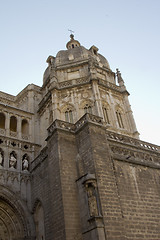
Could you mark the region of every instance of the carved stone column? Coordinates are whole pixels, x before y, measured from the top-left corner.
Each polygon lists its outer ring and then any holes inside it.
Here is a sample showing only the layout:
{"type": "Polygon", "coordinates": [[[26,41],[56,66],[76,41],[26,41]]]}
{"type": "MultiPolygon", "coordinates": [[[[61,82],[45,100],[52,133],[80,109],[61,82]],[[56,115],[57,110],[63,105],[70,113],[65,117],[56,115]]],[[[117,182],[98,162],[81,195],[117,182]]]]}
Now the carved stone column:
{"type": "Polygon", "coordinates": [[[21,138],[22,134],[22,133],[21,130],[22,132],[21,125],[22,125],[21,118],[20,116],[17,116],[17,135],[19,139],[21,138]]]}
{"type": "Polygon", "coordinates": [[[10,129],[10,116],[8,112],[6,115],[5,127],[6,131],[6,136],[9,136],[10,132],[9,127],[10,129]]]}
{"type": "Polygon", "coordinates": [[[56,89],[55,88],[52,92],[52,101],[53,115],[53,121],[57,119],[59,119],[59,115],[58,104],[58,94],[56,89]]]}

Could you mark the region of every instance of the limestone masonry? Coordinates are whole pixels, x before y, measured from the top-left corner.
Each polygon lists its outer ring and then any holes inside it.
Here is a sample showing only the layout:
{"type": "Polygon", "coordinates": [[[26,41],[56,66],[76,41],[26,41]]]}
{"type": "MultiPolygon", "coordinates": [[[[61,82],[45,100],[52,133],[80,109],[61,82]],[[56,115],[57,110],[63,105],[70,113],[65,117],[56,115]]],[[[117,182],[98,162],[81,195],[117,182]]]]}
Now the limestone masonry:
{"type": "Polygon", "coordinates": [[[89,50],[82,46],[71,33],[71,40],[66,44],[67,50],[59,51],[55,57],[49,56],[47,60],[48,66],[44,73],[42,88],[31,83],[16,96],[0,92],[0,240],[136,240],[160,240],[160,147],[140,140],[128,98],[129,95],[119,70],[113,73],[105,57],[99,54],[97,46],[92,46],[89,50]]]}

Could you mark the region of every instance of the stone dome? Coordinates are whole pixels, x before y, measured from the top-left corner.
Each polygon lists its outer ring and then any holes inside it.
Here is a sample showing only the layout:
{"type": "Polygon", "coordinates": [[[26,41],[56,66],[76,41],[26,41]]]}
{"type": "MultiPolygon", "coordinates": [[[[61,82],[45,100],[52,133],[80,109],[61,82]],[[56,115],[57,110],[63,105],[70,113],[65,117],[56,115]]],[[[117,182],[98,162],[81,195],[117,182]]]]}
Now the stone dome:
{"type": "Polygon", "coordinates": [[[80,45],[79,41],[75,40],[73,35],[71,33],[71,40],[66,44],[67,50],[61,50],[57,53],[56,57],[50,56],[48,57],[47,62],[49,65],[47,69],[45,70],[43,79],[43,83],[45,83],[49,77],[50,76],[51,66],[52,65],[54,65],[55,68],[58,67],[81,63],[86,62],[90,61],[88,60],[93,60],[96,64],[103,68],[110,69],[109,63],[105,57],[98,53],[98,48],[94,46],[92,46],[89,50],[84,47],[80,45]]]}
{"type": "Polygon", "coordinates": [[[92,46],[89,50],[82,46],[80,44],[77,40],[74,40],[74,37],[71,33],[71,40],[66,44],[67,50],[62,50],[57,53],[55,60],[55,66],[57,66],[69,64],[76,62],[80,62],[86,60],[92,59],[100,65],[100,67],[104,67],[108,69],[110,69],[109,63],[105,57],[98,53],[98,48],[94,46],[92,46]]]}

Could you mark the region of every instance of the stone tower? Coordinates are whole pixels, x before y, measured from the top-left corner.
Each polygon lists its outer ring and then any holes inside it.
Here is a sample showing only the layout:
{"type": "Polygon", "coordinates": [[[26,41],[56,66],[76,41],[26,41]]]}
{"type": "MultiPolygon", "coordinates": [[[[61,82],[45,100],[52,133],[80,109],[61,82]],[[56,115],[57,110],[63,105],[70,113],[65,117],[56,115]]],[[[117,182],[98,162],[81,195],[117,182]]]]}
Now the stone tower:
{"type": "Polygon", "coordinates": [[[160,213],[159,209],[160,203],[160,147],[140,140],[136,127],[128,99],[129,94],[125,86],[120,72],[117,68],[116,73],[111,70],[108,61],[98,51],[98,47],[92,46],[89,50],[82,46],[71,33],[71,40],[66,44],[67,50],[59,51],[55,57],[49,56],[47,60],[48,66],[44,73],[42,88],[31,83],[16,96],[0,92],[0,239],[7,240],[34,240],[123,240],[127,239],[138,240],[144,239],[153,240],[160,239],[160,230],[159,223],[160,213]]]}

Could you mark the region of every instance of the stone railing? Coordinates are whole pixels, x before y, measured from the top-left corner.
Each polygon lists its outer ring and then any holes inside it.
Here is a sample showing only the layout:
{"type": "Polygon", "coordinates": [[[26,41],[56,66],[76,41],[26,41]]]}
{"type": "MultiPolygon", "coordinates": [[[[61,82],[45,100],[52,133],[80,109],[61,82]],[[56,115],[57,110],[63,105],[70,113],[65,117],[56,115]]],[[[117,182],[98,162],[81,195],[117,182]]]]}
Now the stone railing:
{"type": "Polygon", "coordinates": [[[24,151],[28,151],[32,152],[36,149],[34,148],[38,149],[36,148],[40,149],[40,145],[31,143],[32,142],[28,142],[20,140],[14,139],[4,136],[0,136],[0,147],[4,147],[2,146],[7,147],[5,146],[9,147],[13,148],[13,147],[17,149],[18,148],[24,151]]]}
{"type": "Polygon", "coordinates": [[[55,120],[47,130],[48,130],[48,137],[50,137],[55,130],[56,129],[60,129],[74,132],[75,130],[75,125],[71,123],[60,120],[55,120]]]}
{"type": "Polygon", "coordinates": [[[90,80],[88,76],[87,77],[79,78],[75,80],[70,80],[58,83],[58,89],[62,89],[68,87],[79,85],[87,83],[89,83],[90,80]]]}
{"type": "Polygon", "coordinates": [[[123,143],[137,147],[141,148],[142,149],[149,150],[157,152],[160,152],[160,146],[159,146],[145,142],[137,139],[126,136],[112,132],[107,131],[107,138],[110,140],[123,143]]]}
{"type": "Polygon", "coordinates": [[[80,118],[80,120],[75,123],[75,124],[67,122],[60,120],[55,120],[48,129],[48,136],[47,140],[50,137],[55,130],[55,129],[59,129],[66,130],[71,132],[75,132],[79,130],[82,127],[88,122],[100,125],[103,125],[103,121],[102,118],[88,113],[85,114],[85,115],[80,118]]]}
{"type": "Polygon", "coordinates": [[[0,128],[0,134],[5,135],[6,131],[5,129],[0,128]]]}
{"type": "Polygon", "coordinates": [[[14,101],[15,101],[15,98],[17,97],[14,96],[0,91],[0,97],[7,100],[14,101]]]}
{"type": "Polygon", "coordinates": [[[88,122],[98,124],[103,125],[103,119],[101,117],[87,113],[83,116],[81,117],[83,118],[78,119],[80,120],[75,123],[76,129],[76,131],[81,128],[84,124],[88,122]]]}
{"type": "Polygon", "coordinates": [[[22,139],[27,140],[29,140],[29,136],[25,134],[22,134],[22,139]]]}
{"type": "Polygon", "coordinates": [[[106,80],[99,79],[99,84],[107,87],[117,91],[121,92],[121,88],[115,84],[108,82],[110,81],[104,81],[106,80]]]}
{"type": "Polygon", "coordinates": [[[15,137],[17,137],[17,132],[10,131],[10,136],[15,137]]]}

